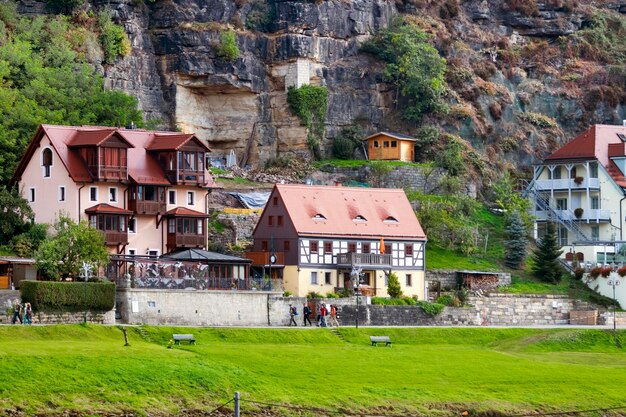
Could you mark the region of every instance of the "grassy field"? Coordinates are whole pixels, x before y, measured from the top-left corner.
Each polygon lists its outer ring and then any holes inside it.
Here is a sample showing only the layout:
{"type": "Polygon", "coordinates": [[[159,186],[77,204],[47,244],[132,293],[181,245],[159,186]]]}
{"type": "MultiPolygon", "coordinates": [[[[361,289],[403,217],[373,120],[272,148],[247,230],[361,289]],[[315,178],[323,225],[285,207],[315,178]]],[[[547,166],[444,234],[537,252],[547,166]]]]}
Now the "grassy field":
{"type": "MultiPolygon", "coordinates": [[[[601,330],[555,329],[548,330],[520,329],[447,328],[369,329],[340,328],[343,341],[326,329],[192,329],[157,327],[128,327],[130,346],[124,347],[122,332],[116,327],[75,325],[38,327],[0,326],[0,410],[22,410],[29,415],[36,412],[60,413],[64,410],[75,410],[88,416],[126,411],[164,415],[178,415],[184,410],[211,410],[231,399],[235,391],[241,391],[243,415],[265,408],[261,403],[323,409],[344,414],[451,416],[468,409],[470,415],[497,415],[494,411],[511,414],[618,407],[625,408],[606,415],[625,415],[626,354],[617,347],[611,334],[601,330]],[[172,333],[194,333],[198,344],[166,348],[172,333]],[[393,348],[370,347],[368,335],[387,334],[394,342],[393,348]]],[[[306,412],[272,406],[272,415],[326,415],[322,412],[306,412]]],[[[619,336],[626,341],[626,331],[619,336]]]]}

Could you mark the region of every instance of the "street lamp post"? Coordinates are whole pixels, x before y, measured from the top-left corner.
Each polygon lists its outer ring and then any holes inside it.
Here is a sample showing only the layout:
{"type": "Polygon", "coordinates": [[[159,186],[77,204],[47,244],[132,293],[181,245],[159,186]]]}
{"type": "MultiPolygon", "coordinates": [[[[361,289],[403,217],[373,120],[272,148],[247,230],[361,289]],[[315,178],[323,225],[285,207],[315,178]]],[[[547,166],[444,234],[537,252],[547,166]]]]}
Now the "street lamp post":
{"type": "Polygon", "coordinates": [[[356,327],[358,330],[359,322],[359,309],[360,297],[359,286],[358,281],[355,287],[356,305],[356,317],[355,321],[356,327]]]}
{"type": "MultiPolygon", "coordinates": [[[[615,287],[620,285],[620,281],[615,275],[608,280],[608,284],[612,286],[613,294],[613,299],[616,303],[615,287]]],[[[616,331],[616,307],[617,306],[613,305],[613,330],[616,331]]]]}

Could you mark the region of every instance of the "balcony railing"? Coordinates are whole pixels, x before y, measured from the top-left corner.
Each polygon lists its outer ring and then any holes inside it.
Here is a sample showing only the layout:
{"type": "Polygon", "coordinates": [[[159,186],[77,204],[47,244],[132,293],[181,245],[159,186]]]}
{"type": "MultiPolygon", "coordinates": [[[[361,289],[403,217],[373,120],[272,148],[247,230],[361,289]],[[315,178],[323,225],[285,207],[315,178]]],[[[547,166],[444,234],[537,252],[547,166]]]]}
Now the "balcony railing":
{"type": "Polygon", "coordinates": [[[260,266],[279,265],[281,266],[285,264],[284,256],[284,252],[273,252],[276,257],[276,261],[272,265],[270,261],[271,252],[264,251],[260,252],[248,252],[245,254],[246,258],[252,260],[252,266],[260,266]]]}
{"type": "Polygon", "coordinates": [[[105,231],[99,231],[104,234],[105,244],[107,245],[111,245],[128,244],[128,236],[127,232],[105,231]]]}
{"type": "Polygon", "coordinates": [[[392,258],[391,254],[356,253],[350,252],[352,253],[343,253],[337,255],[337,265],[346,266],[358,265],[365,266],[392,266],[392,258]]]}
{"type": "Polygon", "coordinates": [[[140,214],[151,214],[164,213],[166,210],[166,205],[165,201],[159,202],[153,201],[129,200],[129,210],[133,211],[140,214]]]}
{"type": "MultiPolygon", "coordinates": [[[[609,210],[599,209],[592,209],[588,210],[584,210],[583,214],[579,217],[576,217],[572,211],[568,210],[555,210],[561,217],[563,219],[577,221],[592,221],[596,222],[609,221],[611,220],[611,213],[609,210]]],[[[549,220],[548,211],[535,211],[535,217],[539,220],[549,220]]]]}
{"type": "Polygon", "coordinates": [[[570,189],[575,190],[585,190],[586,188],[595,189],[600,189],[600,183],[598,178],[584,178],[580,184],[577,184],[574,179],[568,178],[567,179],[535,180],[535,191],[558,190],[566,190],[570,189]]]}
{"type": "Polygon", "coordinates": [[[197,171],[175,170],[167,170],[166,174],[169,180],[176,184],[205,184],[205,171],[197,171]]]}
{"type": "Polygon", "coordinates": [[[169,250],[176,248],[202,248],[206,246],[207,239],[206,235],[190,234],[168,234],[167,239],[167,245],[169,250]]]}
{"type": "Polygon", "coordinates": [[[126,181],[128,178],[127,169],[127,165],[119,166],[95,165],[90,165],[88,168],[91,175],[95,177],[97,180],[102,181],[112,180],[115,181],[126,181]]]}

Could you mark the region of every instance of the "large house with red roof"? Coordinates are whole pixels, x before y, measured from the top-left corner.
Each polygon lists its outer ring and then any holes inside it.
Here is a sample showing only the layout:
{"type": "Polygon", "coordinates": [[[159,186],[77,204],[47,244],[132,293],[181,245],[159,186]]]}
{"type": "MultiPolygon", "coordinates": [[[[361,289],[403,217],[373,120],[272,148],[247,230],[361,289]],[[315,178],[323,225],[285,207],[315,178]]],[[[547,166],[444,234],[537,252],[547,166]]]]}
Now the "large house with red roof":
{"type": "Polygon", "coordinates": [[[547,221],[554,221],[557,226],[559,242],[564,250],[563,257],[569,261],[577,259],[586,263],[601,263],[622,262],[626,257],[626,252],[620,249],[626,237],[626,126],[594,125],[546,158],[542,163],[535,166],[533,179],[529,187],[533,213],[536,218],[536,237],[541,237],[544,232],[547,221]]]}
{"type": "Polygon", "coordinates": [[[353,287],[359,282],[362,293],[380,296],[387,296],[387,279],[391,271],[398,276],[403,294],[425,299],[425,250],[426,236],[404,191],[399,189],[383,189],[276,184],[253,232],[253,249],[247,256],[253,261],[252,268],[264,276],[283,280],[284,289],[298,296],[305,296],[311,291],[322,295],[353,287]]]}
{"type": "Polygon", "coordinates": [[[207,243],[207,196],[214,184],[206,166],[207,146],[194,135],[171,132],[154,132],[137,129],[123,129],[107,127],[82,127],[42,125],[37,130],[11,181],[29,202],[39,223],[52,223],[61,212],[76,221],[86,220],[95,228],[102,231],[110,253],[118,255],[148,255],[154,257],[183,248],[205,248],[207,243]]]}

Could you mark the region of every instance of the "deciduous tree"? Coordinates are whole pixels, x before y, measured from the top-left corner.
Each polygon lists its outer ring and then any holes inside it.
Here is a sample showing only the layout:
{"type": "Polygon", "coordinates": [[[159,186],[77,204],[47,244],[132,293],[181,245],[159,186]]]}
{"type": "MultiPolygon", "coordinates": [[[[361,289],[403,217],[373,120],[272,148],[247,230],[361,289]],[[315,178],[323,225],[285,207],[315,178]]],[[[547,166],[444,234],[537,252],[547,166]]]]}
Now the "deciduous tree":
{"type": "Polygon", "coordinates": [[[77,223],[65,215],[60,215],[53,226],[53,237],[41,244],[36,255],[37,268],[43,275],[51,279],[58,279],[64,277],[77,277],[84,261],[94,266],[96,270],[108,263],[109,257],[104,241],[104,237],[101,232],[89,226],[85,220],[77,223]]]}

